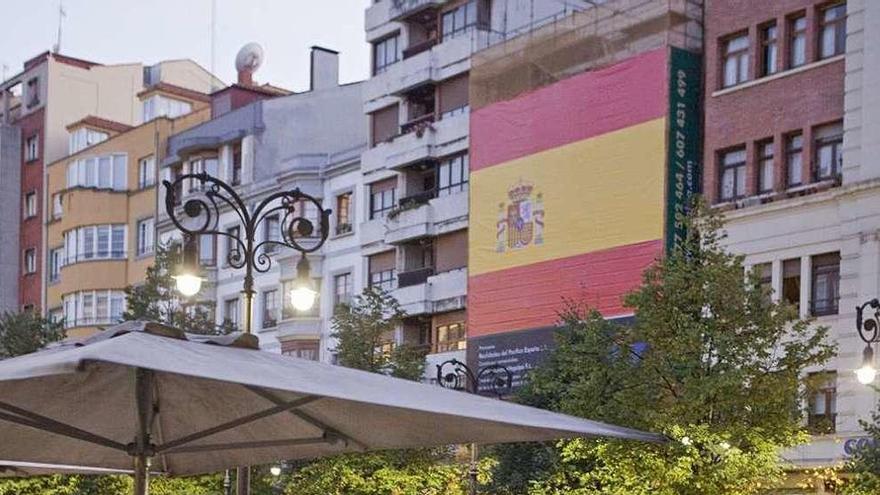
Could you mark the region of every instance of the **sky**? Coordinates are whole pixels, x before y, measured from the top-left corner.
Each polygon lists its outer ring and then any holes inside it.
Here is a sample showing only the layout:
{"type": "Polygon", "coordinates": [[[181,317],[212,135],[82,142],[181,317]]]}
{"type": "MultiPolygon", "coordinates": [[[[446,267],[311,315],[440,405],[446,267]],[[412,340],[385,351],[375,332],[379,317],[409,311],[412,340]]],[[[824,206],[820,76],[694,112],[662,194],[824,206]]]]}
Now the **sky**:
{"type": "MultiPolygon", "coordinates": [[[[272,84],[297,91],[307,89],[309,82],[309,51],[313,44],[340,51],[340,79],[343,83],[367,79],[369,68],[369,47],[365,41],[364,12],[371,0],[62,0],[66,15],[63,19],[61,53],[105,64],[140,62],[149,65],[162,60],[186,58],[192,59],[211,70],[211,5],[216,2],[216,44],[214,71],[227,84],[236,80],[234,60],[239,49],[248,42],[257,42],[263,46],[265,57],[263,65],[254,75],[255,82],[272,84]]],[[[0,32],[0,66],[8,77],[20,72],[24,61],[52,47],[56,43],[59,14],[59,0],[34,0],[22,1],[0,0],[3,5],[4,28],[0,32]]]]}

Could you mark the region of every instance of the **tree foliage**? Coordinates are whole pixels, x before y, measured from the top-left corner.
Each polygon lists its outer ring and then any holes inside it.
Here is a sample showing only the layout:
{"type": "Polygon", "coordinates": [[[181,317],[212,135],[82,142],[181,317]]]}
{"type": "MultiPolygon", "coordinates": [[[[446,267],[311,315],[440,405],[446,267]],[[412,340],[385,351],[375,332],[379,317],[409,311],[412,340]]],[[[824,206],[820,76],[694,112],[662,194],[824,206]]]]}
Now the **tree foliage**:
{"type": "Polygon", "coordinates": [[[6,312],[0,318],[0,360],[37,351],[52,342],[60,340],[64,337],[64,332],[60,322],[53,322],[41,316],[37,311],[27,310],[17,313],[6,312]]]}
{"type": "Polygon", "coordinates": [[[878,407],[872,413],[870,421],[860,420],[860,424],[867,436],[867,441],[853,453],[845,469],[852,473],[842,491],[846,495],[866,495],[880,493],[880,401],[878,407]]]}
{"type": "Polygon", "coordinates": [[[420,380],[424,374],[425,354],[423,350],[404,344],[396,345],[389,351],[388,344],[393,341],[394,332],[401,326],[406,314],[396,299],[382,289],[370,285],[350,304],[341,304],[337,306],[332,321],[332,337],[337,340],[336,350],[339,365],[393,376],[413,380],[420,380]]]}
{"type": "Polygon", "coordinates": [[[827,329],[799,319],[796,309],[785,303],[773,302],[755,273],[745,274],[742,257],[727,253],[722,246],[723,234],[720,218],[701,209],[687,221],[689,234],[682,249],[660,260],[643,274],[643,284],[624,299],[636,316],[633,326],[621,326],[580,304],[571,301],[561,313],[556,352],[533,375],[522,397],[526,402],[562,412],[666,434],[671,442],[647,445],[608,440],[560,442],[551,470],[535,474],[530,490],[531,494],[752,494],[766,490],[783,477],[779,451],[806,441],[801,419],[805,389],[801,379],[806,368],[823,365],[835,352],[835,347],[827,342],[827,329]]]}
{"type": "Polygon", "coordinates": [[[190,304],[178,297],[174,278],[175,268],[180,262],[181,254],[176,245],[160,245],[157,249],[154,260],[154,264],[147,268],[144,284],[128,286],[125,290],[127,301],[127,309],[123,316],[123,320],[142,320],[160,322],[183,330],[188,333],[205,334],[222,334],[237,330],[229,321],[217,327],[213,318],[214,302],[201,302],[197,304],[190,304]]]}

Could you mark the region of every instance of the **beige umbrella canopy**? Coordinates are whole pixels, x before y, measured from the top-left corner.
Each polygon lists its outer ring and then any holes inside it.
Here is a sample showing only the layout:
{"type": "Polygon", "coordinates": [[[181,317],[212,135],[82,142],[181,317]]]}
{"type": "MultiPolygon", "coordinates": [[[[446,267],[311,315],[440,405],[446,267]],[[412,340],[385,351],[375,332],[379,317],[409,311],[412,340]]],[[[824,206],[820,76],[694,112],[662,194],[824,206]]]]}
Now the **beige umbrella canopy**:
{"type": "Polygon", "coordinates": [[[254,336],[236,335],[215,338],[195,337],[155,323],[127,322],[111,328],[81,343],[64,345],[0,362],[0,465],[15,466],[14,473],[45,472],[45,468],[28,470],[28,463],[56,465],[55,472],[81,472],[72,466],[87,466],[96,469],[135,470],[136,477],[144,472],[146,458],[152,459],[151,471],[174,475],[186,475],[283,460],[313,458],[355,451],[422,447],[474,442],[484,444],[598,436],[645,441],[663,441],[661,436],[432,386],[256,350],[254,336]]]}

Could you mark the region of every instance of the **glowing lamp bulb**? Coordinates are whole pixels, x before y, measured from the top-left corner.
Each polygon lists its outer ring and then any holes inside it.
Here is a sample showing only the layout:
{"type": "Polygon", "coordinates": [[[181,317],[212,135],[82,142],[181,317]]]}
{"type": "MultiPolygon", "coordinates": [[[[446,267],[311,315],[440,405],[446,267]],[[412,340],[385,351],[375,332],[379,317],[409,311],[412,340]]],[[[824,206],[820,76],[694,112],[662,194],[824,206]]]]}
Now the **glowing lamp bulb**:
{"type": "Polygon", "coordinates": [[[873,364],[874,362],[874,352],[871,344],[870,343],[864,348],[863,355],[862,366],[854,371],[858,380],[861,384],[867,385],[873,382],[876,377],[877,371],[873,364]]]}
{"type": "Polygon", "coordinates": [[[310,310],[314,305],[318,295],[318,293],[306,284],[299,284],[291,290],[290,294],[291,304],[297,311],[304,312],[310,310]]]}
{"type": "Polygon", "coordinates": [[[867,385],[873,382],[876,377],[877,371],[871,364],[866,364],[856,370],[855,371],[856,377],[861,384],[867,385]]]}
{"type": "Polygon", "coordinates": [[[274,465],[270,467],[270,472],[272,476],[280,476],[281,472],[281,467],[277,465],[274,465]]]}
{"type": "Polygon", "coordinates": [[[177,290],[183,295],[187,297],[193,296],[200,291],[202,283],[202,279],[196,275],[190,274],[182,274],[174,277],[177,290]]]}

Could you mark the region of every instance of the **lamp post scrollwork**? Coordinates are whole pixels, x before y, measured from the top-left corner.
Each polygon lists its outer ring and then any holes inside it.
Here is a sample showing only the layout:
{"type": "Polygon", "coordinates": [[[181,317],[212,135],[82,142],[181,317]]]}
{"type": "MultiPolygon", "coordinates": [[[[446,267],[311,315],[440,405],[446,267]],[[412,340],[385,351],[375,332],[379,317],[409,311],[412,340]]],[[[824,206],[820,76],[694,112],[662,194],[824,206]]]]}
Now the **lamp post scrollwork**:
{"type": "Polygon", "coordinates": [[[873,345],[880,341],[880,299],[874,298],[866,302],[856,308],[856,325],[857,331],[860,337],[866,345],[863,354],[862,366],[855,371],[858,380],[863,384],[869,384],[873,382],[876,377],[877,371],[874,365],[874,354],[873,345]],[[869,311],[866,315],[866,310],[874,310],[872,315],[869,311]]]}

